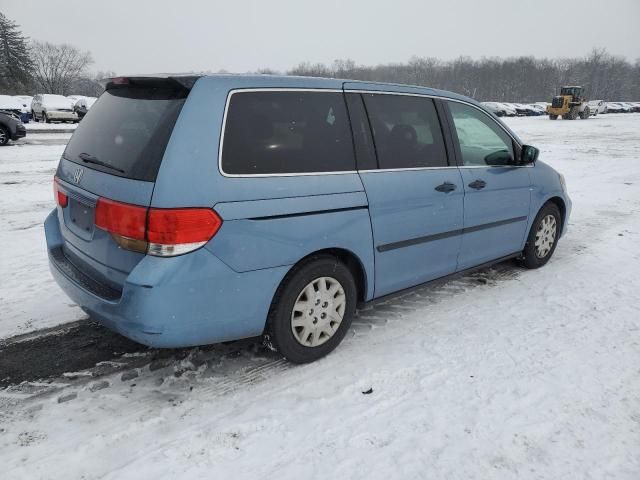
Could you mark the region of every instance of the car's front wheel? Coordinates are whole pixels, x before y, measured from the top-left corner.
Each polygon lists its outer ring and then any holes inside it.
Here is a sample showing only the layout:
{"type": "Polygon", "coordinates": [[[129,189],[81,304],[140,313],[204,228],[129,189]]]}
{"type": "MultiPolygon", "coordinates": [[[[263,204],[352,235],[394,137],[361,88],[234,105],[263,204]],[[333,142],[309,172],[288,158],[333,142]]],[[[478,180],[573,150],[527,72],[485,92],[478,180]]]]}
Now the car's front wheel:
{"type": "Polygon", "coordinates": [[[43,122],[47,123],[51,123],[51,121],[45,112],[42,113],[42,118],[43,122]]]}
{"type": "Polygon", "coordinates": [[[326,355],[336,348],[344,337],[350,326],[356,308],[357,290],[353,275],[347,266],[336,258],[328,255],[320,255],[311,258],[297,266],[285,277],[274,298],[269,314],[265,336],[266,341],[290,361],[296,363],[306,363],[314,361],[326,355]]]}
{"type": "Polygon", "coordinates": [[[535,219],[529,233],[525,247],[522,253],[521,264],[527,268],[532,269],[538,268],[546,264],[554,253],[560,234],[562,223],[560,211],[556,204],[548,201],[541,209],[535,219]]]}
{"type": "Polygon", "coordinates": [[[10,136],[9,132],[4,126],[0,126],[0,146],[4,146],[5,145],[9,142],[10,136]]]}

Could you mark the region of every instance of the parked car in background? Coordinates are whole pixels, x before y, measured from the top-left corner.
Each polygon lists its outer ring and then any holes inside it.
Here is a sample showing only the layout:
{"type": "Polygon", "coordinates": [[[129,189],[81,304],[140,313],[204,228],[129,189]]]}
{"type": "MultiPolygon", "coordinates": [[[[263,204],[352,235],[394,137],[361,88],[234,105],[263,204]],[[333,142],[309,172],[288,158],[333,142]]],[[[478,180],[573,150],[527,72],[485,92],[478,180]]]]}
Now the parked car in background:
{"type": "Polygon", "coordinates": [[[622,105],[617,102],[608,102],[607,101],[606,108],[607,113],[624,113],[625,109],[622,105]]]}
{"type": "Polygon", "coordinates": [[[534,113],[531,115],[538,116],[546,115],[546,107],[544,107],[538,104],[528,104],[528,107],[531,108],[534,113]]]}
{"type": "Polygon", "coordinates": [[[512,104],[516,110],[518,116],[536,116],[538,115],[538,111],[532,108],[530,105],[518,103],[514,103],[512,104]]]}
{"type": "Polygon", "coordinates": [[[97,99],[96,97],[81,97],[74,105],[74,110],[78,116],[78,119],[81,120],[86,114],[91,107],[97,99]]]}
{"type": "Polygon", "coordinates": [[[505,106],[499,103],[495,102],[482,102],[481,104],[486,108],[497,116],[500,117],[506,116],[506,110],[505,106]]]}
{"type": "Polygon", "coordinates": [[[25,96],[19,95],[14,97],[22,106],[22,123],[27,123],[32,119],[31,110],[31,105],[33,97],[31,96],[25,96]]]}
{"type": "Polygon", "coordinates": [[[62,289],[95,320],[138,342],[157,347],[187,347],[262,335],[266,344],[294,363],[311,362],[333,351],[348,331],[357,305],[438,278],[515,257],[528,269],[545,266],[566,228],[572,207],[562,175],[539,159],[537,148],[524,144],[515,133],[476,101],[458,94],[420,87],[328,79],[278,76],[218,75],[170,77],[121,77],[108,82],[105,91],[72,136],[60,160],[54,180],[56,206],[44,222],[51,272],[62,289]]]}
{"type": "Polygon", "coordinates": [[[625,114],[626,113],[630,113],[634,110],[633,109],[632,105],[627,102],[618,102],[621,106],[625,114]]]}
{"type": "Polygon", "coordinates": [[[26,129],[22,122],[15,115],[6,113],[0,109],[0,146],[7,145],[8,141],[13,141],[26,136],[26,129]]]}
{"type": "Polygon", "coordinates": [[[595,116],[599,115],[600,114],[606,113],[606,104],[607,103],[602,100],[592,100],[588,102],[589,109],[590,111],[590,115],[595,116]]]}
{"type": "Polygon", "coordinates": [[[6,114],[14,117],[22,121],[23,117],[23,106],[21,102],[13,96],[5,95],[0,95],[0,111],[6,114]]]}
{"type": "Polygon", "coordinates": [[[499,104],[504,108],[505,112],[505,116],[511,117],[517,115],[517,111],[513,105],[508,103],[500,102],[499,104]]]}
{"type": "Polygon", "coordinates": [[[640,112],[640,107],[638,107],[638,105],[633,102],[622,102],[624,106],[628,108],[628,111],[629,113],[634,112],[640,112]]]}
{"type": "Polygon", "coordinates": [[[36,122],[41,121],[49,124],[53,121],[68,122],[78,122],[78,116],[73,110],[73,105],[67,97],[61,95],[47,94],[37,94],[33,99],[31,108],[33,118],[36,122]]]}

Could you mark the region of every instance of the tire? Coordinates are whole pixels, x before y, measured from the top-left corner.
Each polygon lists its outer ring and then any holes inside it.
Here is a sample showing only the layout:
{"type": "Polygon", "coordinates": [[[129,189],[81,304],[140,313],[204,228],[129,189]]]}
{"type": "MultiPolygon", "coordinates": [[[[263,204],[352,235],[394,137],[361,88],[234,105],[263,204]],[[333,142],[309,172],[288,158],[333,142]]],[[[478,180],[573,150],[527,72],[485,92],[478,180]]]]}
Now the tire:
{"type": "Polygon", "coordinates": [[[46,113],[47,112],[43,112],[42,115],[42,119],[44,123],[51,123],[51,121],[48,117],[46,113]]]}
{"type": "Polygon", "coordinates": [[[32,109],[32,117],[35,122],[39,122],[39,120],[36,115],[34,111],[32,109]]]}
{"type": "Polygon", "coordinates": [[[584,120],[585,119],[589,119],[590,113],[590,111],[588,107],[585,107],[585,108],[582,113],[581,111],[580,118],[584,120]]]}
{"type": "Polygon", "coordinates": [[[562,226],[562,219],[558,206],[551,202],[547,202],[539,211],[533,223],[530,231],[521,257],[519,263],[523,266],[529,269],[535,269],[544,266],[552,256],[554,252],[558,242],[560,230],[562,226]],[[553,233],[553,240],[549,243],[550,238],[547,234],[539,238],[539,232],[550,231],[549,222],[555,222],[553,233]],[[546,236],[546,243],[544,240],[546,236]]]}
{"type": "Polygon", "coordinates": [[[569,112],[568,115],[568,119],[573,120],[577,119],[579,112],[577,107],[572,107],[569,112]]]}
{"type": "Polygon", "coordinates": [[[335,349],[342,340],[350,327],[356,307],[357,297],[357,289],[353,275],[347,266],[331,255],[318,255],[310,258],[292,269],[285,277],[275,295],[269,312],[265,334],[265,344],[278,351],[288,360],[294,363],[307,363],[312,362],[328,354],[335,349]],[[335,294],[330,292],[336,288],[335,294]],[[340,321],[340,311],[343,315],[340,321]]]}
{"type": "Polygon", "coordinates": [[[5,126],[0,126],[0,146],[4,146],[7,145],[10,139],[10,133],[7,128],[3,127],[5,126]]]}
{"type": "Polygon", "coordinates": [[[550,114],[549,116],[550,120],[557,120],[558,116],[559,115],[550,114]]]}

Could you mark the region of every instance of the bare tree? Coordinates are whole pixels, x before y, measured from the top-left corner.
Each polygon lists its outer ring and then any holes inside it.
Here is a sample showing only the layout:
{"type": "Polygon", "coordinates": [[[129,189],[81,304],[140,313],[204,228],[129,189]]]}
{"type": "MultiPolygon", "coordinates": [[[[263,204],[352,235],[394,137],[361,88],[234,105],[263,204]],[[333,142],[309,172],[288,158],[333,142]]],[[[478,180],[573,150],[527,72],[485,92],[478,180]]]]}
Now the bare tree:
{"type": "Polygon", "coordinates": [[[36,41],[31,44],[34,64],[34,77],[37,83],[44,93],[49,93],[66,95],[70,93],[71,86],[85,75],[86,68],[94,62],[89,52],[84,52],[71,45],[65,44],[58,45],[47,42],[40,42],[36,41]]]}

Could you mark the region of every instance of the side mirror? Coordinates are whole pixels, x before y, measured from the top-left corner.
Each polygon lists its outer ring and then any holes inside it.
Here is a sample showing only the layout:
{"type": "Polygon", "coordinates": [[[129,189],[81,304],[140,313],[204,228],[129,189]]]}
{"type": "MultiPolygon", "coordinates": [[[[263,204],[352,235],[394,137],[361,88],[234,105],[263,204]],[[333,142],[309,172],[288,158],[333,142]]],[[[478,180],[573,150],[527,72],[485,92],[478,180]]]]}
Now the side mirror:
{"type": "Polygon", "coordinates": [[[538,159],[539,153],[539,149],[535,147],[528,145],[523,145],[521,150],[520,161],[520,165],[526,165],[533,164],[538,159]]]}
{"type": "Polygon", "coordinates": [[[514,161],[511,153],[506,150],[499,150],[501,151],[496,151],[486,156],[484,160],[487,165],[494,166],[502,166],[513,165],[514,161]]]}

